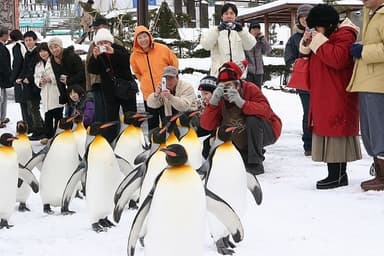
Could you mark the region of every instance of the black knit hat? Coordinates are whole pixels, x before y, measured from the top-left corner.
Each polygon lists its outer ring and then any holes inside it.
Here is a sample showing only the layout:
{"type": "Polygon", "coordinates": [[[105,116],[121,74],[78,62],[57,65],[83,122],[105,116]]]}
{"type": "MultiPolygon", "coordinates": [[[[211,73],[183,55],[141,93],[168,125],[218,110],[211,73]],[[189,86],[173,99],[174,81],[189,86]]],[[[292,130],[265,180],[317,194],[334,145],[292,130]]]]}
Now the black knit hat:
{"type": "Polygon", "coordinates": [[[307,17],[306,21],[309,28],[313,28],[317,26],[327,28],[333,27],[336,28],[339,22],[339,15],[337,11],[331,5],[319,4],[311,9],[307,17]]]}
{"type": "Polygon", "coordinates": [[[217,81],[216,77],[212,76],[206,76],[200,80],[200,84],[199,85],[198,90],[203,91],[207,91],[212,92],[214,91],[216,87],[217,81]]]}
{"type": "Polygon", "coordinates": [[[252,21],[249,26],[249,31],[254,28],[262,29],[261,28],[260,23],[256,22],[257,21],[252,21]]]}

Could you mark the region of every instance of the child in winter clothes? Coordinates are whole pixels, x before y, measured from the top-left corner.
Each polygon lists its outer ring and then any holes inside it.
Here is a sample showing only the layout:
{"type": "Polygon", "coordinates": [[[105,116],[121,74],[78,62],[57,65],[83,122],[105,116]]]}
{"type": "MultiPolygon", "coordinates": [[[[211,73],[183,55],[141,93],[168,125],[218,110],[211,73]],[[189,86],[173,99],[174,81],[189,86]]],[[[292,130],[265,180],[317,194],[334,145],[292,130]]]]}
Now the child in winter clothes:
{"type": "Polygon", "coordinates": [[[73,115],[78,114],[78,113],[83,115],[83,123],[85,127],[87,127],[93,122],[95,111],[95,107],[94,100],[91,92],[87,93],[86,93],[82,87],[78,85],[73,85],[68,88],[67,92],[70,100],[67,115],[73,115]]]}

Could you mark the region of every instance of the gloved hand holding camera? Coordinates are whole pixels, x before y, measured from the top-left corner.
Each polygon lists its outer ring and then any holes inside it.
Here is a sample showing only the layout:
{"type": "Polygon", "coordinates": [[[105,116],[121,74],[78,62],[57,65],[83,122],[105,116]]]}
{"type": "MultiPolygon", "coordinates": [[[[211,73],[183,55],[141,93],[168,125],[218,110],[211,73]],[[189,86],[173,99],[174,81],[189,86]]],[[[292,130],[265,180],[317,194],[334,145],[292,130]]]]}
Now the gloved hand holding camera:
{"type": "Polygon", "coordinates": [[[240,95],[238,91],[238,90],[231,88],[230,89],[226,89],[226,93],[225,94],[227,97],[229,102],[234,104],[241,109],[243,106],[245,102],[245,101],[240,95]]]}
{"type": "Polygon", "coordinates": [[[224,94],[224,85],[222,84],[218,84],[212,95],[212,96],[209,102],[212,106],[213,105],[217,106],[221,98],[224,94]]]}

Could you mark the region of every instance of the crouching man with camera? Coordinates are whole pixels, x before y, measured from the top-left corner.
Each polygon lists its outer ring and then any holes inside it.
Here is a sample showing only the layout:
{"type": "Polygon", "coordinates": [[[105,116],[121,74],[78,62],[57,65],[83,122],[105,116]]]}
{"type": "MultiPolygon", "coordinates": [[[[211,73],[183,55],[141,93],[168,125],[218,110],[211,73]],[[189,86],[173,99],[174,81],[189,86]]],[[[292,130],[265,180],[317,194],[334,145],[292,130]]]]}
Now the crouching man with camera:
{"type": "Polygon", "coordinates": [[[264,158],[263,153],[263,147],[269,145],[274,144],[280,135],[282,126],[281,120],[273,111],[270,106],[268,101],[259,88],[252,83],[241,79],[247,64],[246,60],[239,63],[229,62],[224,63],[219,69],[218,84],[212,96],[208,105],[204,110],[201,116],[200,123],[201,127],[207,130],[213,130],[223,124],[237,127],[234,131],[233,142],[240,152],[247,170],[255,175],[264,173],[264,169],[263,162],[264,158]]]}

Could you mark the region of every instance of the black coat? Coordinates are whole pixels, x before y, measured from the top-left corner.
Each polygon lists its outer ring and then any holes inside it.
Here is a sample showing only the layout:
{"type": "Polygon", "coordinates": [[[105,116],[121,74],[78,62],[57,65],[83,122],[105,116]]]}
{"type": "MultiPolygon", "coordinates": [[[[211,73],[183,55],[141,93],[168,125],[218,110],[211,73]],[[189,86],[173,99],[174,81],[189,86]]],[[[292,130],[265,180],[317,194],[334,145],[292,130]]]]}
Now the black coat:
{"type": "Polygon", "coordinates": [[[37,50],[38,46],[37,46],[31,51],[27,50],[24,57],[23,67],[21,72],[18,77],[18,78],[23,80],[28,78],[29,84],[18,85],[15,89],[15,102],[24,102],[28,100],[41,100],[40,93],[41,89],[37,87],[34,82],[34,73],[36,64],[39,62],[39,55],[37,50]]]}
{"type": "Polygon", "coordinates": [[[19,45],[24,43],[17,43],[13,46],[12,51],[13,56],[12,71],[10,81],[14,84],[15,96],[15,101],[18,102],[24,102],[23,97],[23,92],[22,90],[23,86],[15,82],[20,76],[22,72],[24,63],[24,57],[22,53],[21,48],[23,46],[19,45]]]}
{"type": "MultiPolygon", "coordinates": [[[[113,82],[112,77],[112,73],[113,73],[115,77],[122,78],[126,80],[134,80],[130,67],[130,61],[129,63],[130,56],[129,51],[122,46],[116,44],[112,44],[112,48],[114,49],[114,54],[110,55],[101,54],[98,58],[91,57],[87,67],[90,73],[100,75],[102,81],[104,93],[106,98],[114,98],[113,82]],[[112,70],[110,74],[106,71],[108,69],[112,70]]],[[[133,96],[137,93],[133,91],[133,96]]]]}
{"type": "Polygon", "coordinates": [[[285,48],[284,59],[287,66],[291,67],[295,61],[300,55],[299,49],[299,45],[300,41],[303,36],[303,32],[297,32],[291,36],[288,40],[285,48]]]}
{"type": "Polygon", "coordinates": [[[51,58],[51,62],[53,70],[54,71],[59,90],[60,94],[60,103],[64,104],[68,102],[67,96],[66,89],[72,85],[81,85],[85,90],[85,72],[84,65],[81,59],[75,52],[73,45],[63,49],[63,56],[62,54],[61,64],[57,64],[53,56],[51,58]],[[60,75],[67,75],[67,85],[60,82],[60,75]]]}
{"type": "Polygon", "coordinates": [[[1,42],[0,43],[0,88],[8,88],[12,85],[10,81],[11,70],[10,55],[9,51],[8,50],[5,45],[1,42]]]}

